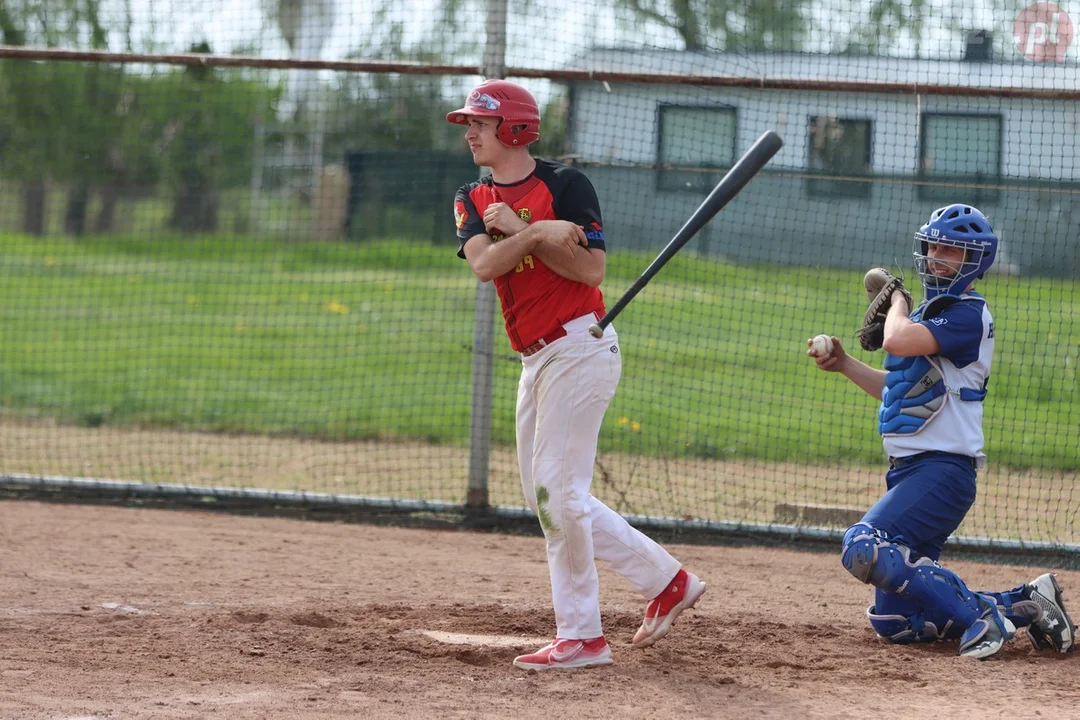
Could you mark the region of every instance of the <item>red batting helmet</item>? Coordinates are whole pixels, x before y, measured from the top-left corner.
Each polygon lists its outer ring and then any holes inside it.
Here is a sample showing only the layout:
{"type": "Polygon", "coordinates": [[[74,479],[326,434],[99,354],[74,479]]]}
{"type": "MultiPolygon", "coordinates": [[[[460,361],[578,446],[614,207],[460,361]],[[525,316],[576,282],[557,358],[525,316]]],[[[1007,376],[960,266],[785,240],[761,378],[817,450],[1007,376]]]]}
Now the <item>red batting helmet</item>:
{"type": "Polygon", "coordinates": [[[496,131],[498,139],[505,145],[512,147],[524,147],[538,140],[540,136],[540,116],[537,101],[526,89],[516,84],[503,80],[487,80],[471,91],[463,108],[448,113],[446,117],[449,122],[467,126],[470,116],[495,117],[501,121],[496,131]]]}

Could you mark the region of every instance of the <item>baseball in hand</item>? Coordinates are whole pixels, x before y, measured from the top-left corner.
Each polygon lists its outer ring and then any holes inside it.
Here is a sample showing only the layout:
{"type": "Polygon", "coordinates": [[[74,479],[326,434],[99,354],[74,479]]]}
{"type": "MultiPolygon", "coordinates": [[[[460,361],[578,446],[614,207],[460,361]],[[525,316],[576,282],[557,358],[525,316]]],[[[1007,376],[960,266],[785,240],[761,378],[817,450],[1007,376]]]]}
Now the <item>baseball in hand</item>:
{"type": "Polygon", "coordinates": [[[833,352],[833,343],[830,337],[821,333],[811,340],[810,354],[815,357],[825,357],[829,355],[833,352]]]}

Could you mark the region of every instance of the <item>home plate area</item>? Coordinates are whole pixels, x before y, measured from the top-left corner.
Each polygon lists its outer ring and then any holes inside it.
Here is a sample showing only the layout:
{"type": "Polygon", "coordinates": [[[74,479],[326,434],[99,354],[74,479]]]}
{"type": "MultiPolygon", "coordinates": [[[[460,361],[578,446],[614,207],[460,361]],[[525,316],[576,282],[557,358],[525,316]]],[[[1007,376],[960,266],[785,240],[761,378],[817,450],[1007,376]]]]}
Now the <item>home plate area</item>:
{"type": "MultiPolygon", "coordinates": [[[[1080,654],[1037,653],[1020,637],[986,663],[958,657],[955,643],[898,647],[876,638],[864,615],[874,593],[845,573],[836,555],[774,548],[665,545],[710,588],[695,608],[682,614],[667,637],[645,650],[630,646],[647,604],[621,579],[600,565],[601,616],[615,664],[586,670],[522,671],[511,666],[515,656],[535,651],[553,640],[555,625],[543,538],[445,530],[426,530],[222,515],[215,513],[0,501],[0,545],[6,548],[0,568],[0,718],[128,720],[218,717],[233,720],[323,720],[327,718],[523,718],[569,715],[597,720],[739,717],[772,718],[956,718],[1013,717],[1074,717],[1080,704],[1080,654]],[[898,683],[909,690],[897,701],[898,683]]],[[[1044,568],[950,562],[975,587],[1009,587],[1044,572],[1044,568]]],[[[1067,603],[1080,591],[1080,572],[1061,570],[1067,603]]]]}
{"type": "Polygon", "coordinates": [[[442,643],[452,645],[468,645],[502,647],[511,647],[515,648],[530,645],[537,645],[542,646],[551,641],[547,638],[539,637],[527,638],[508,635],[486,635],[455,633],[431,630],[417,630],[416,632],[442,643]]]}

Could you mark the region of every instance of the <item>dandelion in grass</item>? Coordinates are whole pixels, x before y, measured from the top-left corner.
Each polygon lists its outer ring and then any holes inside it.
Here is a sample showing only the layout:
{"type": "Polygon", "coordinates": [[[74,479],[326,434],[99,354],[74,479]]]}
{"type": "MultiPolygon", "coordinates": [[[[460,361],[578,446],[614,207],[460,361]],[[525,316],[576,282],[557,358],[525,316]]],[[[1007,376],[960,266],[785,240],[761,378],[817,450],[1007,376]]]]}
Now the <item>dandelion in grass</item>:
{"type": "Polygon", "coordinates": [[[623,416],[618,418],[617,423],[618,427],[624,427],[628,425],[630,421],[627,417],[623,416]]]}
{"type": "Polygon", "coordinates": [[[345,305],[336,301],[331,301],[326,305],[326,309],[330,312],[338,314],[349,314],[349,308],[345,305]]]}
{"type": "Polygon", "coordinates": [[[630,430],[635,433],[640,433],[641,429],[641,424],[637,421],[632,421],[630,424],[630,430]]]}

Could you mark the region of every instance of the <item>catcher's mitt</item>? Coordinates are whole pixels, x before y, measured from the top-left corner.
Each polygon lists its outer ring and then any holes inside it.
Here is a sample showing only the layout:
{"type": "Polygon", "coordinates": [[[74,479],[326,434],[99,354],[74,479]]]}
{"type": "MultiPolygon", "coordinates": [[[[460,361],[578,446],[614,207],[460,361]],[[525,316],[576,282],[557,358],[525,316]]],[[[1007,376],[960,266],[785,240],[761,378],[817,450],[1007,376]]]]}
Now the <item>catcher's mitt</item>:
{"type": "Polygon", "coordinates": [[[904,287],[902,278],[894,276],[885,268],[872,268],[864,275],[864,284],[870,304],[864,316],[862,326],[857,334],[863,350],[872,351],[880,349],[883,345],[885,320],[892,303],[892,294],[899,289],[907,300],[909,311],[913,306],[913,300],[909,291],[904,287]]]}

